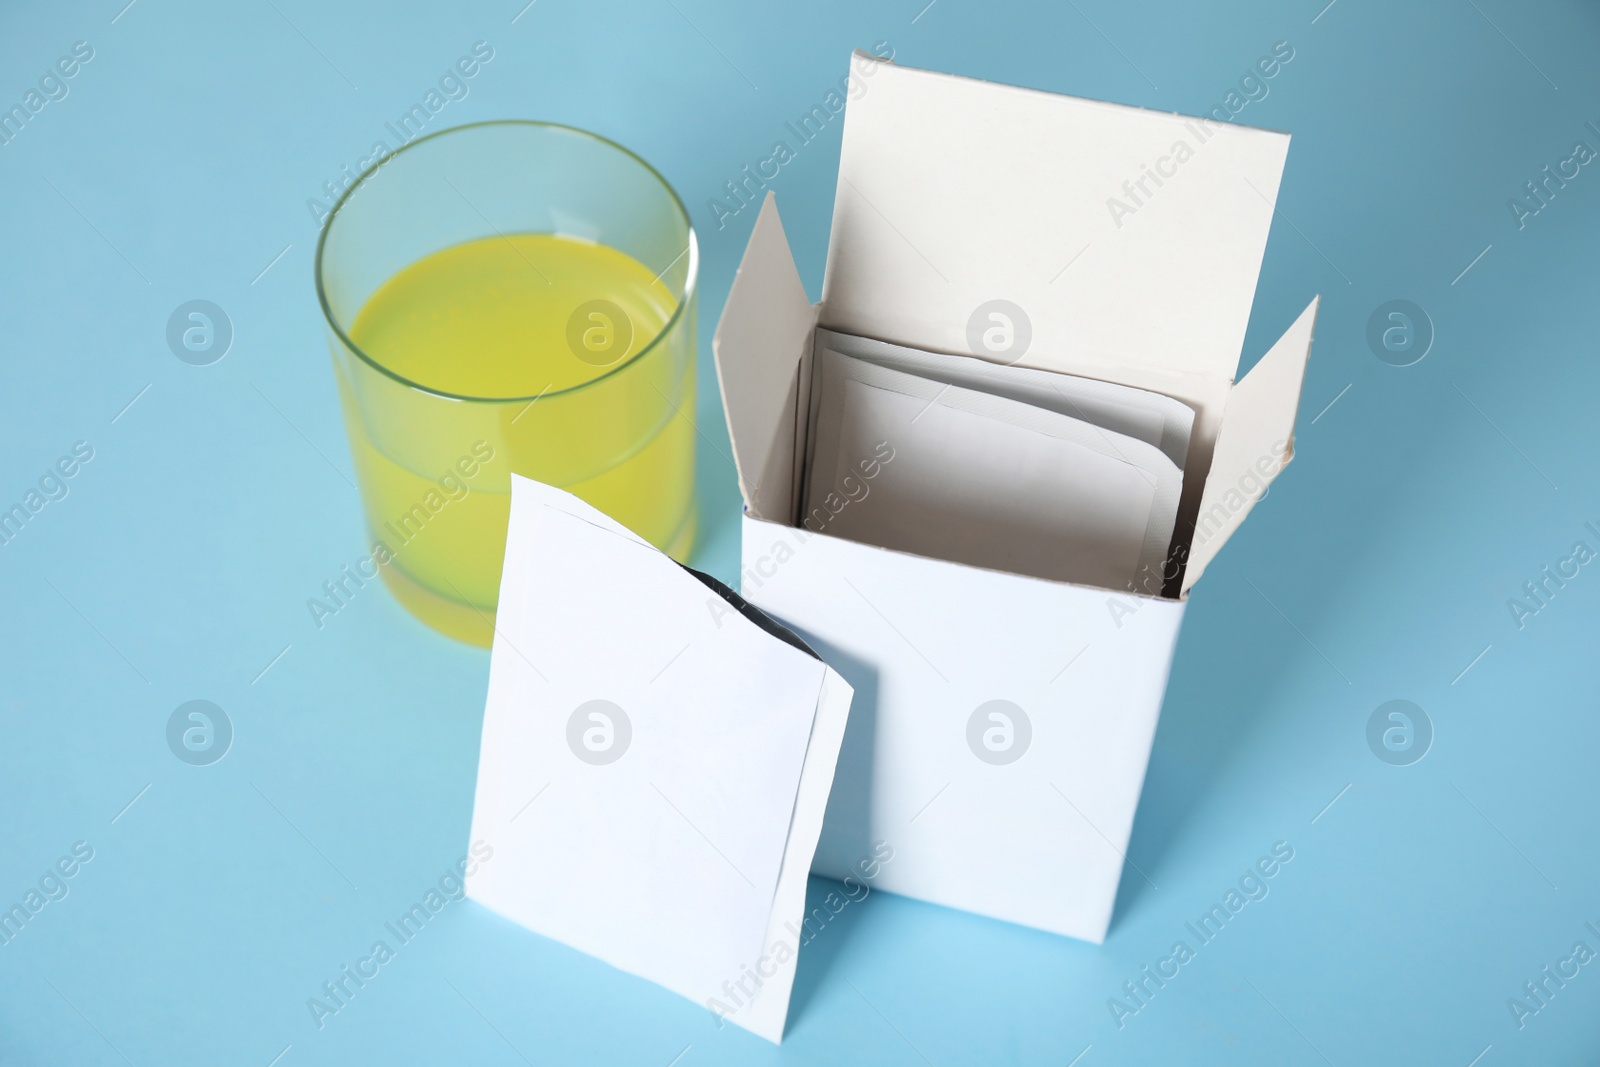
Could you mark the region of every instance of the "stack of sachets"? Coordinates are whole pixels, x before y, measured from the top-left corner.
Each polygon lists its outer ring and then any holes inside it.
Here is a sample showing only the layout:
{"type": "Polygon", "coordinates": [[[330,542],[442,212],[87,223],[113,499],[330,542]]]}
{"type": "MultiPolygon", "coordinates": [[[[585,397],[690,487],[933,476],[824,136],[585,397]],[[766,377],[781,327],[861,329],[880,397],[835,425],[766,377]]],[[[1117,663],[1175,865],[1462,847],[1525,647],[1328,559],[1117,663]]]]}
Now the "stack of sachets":
{"type": "Polygon", "coordinates": [[[924,351],[817,329],[809,407],[811,445],[802,515],[827,515],[827,532],[833,536],[944,560],[1036,577],[1113,589],[1128,588],[1141,574],[1160,573],[1172,539],[1195,412],[1175,399],[1142,389],[1071,375],[924,351]],[[884,442],[893,453],[864,494],[836,513],[824,503],[849,491],[845,481],[865,457],[884,455],[884,442]]]}

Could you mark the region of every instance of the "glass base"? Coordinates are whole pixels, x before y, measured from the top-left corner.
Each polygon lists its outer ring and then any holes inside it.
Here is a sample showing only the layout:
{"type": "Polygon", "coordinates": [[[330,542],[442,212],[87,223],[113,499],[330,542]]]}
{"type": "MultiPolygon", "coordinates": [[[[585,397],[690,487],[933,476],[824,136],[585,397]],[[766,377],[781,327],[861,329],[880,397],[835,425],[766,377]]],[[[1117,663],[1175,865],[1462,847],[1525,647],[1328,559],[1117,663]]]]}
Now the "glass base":
{"type": "MultiPolygon", "coordinates": [[[[490,648],[493,642],[495,609],[481,608],[441,594],[421,584],[391,563],[380,569],[384,584],[404,608],[420,621],[441,634],[480,648],[490,648]]],[[[692,500],[684,522],[664,551],[677,562],[686,562],[693,547],[697,529],[697,515],[692,500]]]]}

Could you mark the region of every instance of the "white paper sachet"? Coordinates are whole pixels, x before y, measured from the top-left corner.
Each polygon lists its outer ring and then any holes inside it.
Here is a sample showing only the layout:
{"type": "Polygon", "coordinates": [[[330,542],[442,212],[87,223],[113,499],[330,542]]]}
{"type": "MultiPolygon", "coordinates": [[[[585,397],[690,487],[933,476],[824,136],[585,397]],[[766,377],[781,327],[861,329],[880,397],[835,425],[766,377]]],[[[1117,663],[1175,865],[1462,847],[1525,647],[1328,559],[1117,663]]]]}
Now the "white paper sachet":
{"type": "Polygon", "coordinates": [[[807,528],[852,540],[953,562],[1122,591],[1142,573],[1159,573],[1169,545],[1182,486],[1182,470],[1155,445],[1035,405],[882,367],[818,346],[812,402],[812,451],[802,521],[807,528]]]}
{"type": "Polygon", "coordinates": [[[787,631],[746,615],[742,605],[592,508],[561,490],[513,476],[510,522],[485,713],[471,836],[494,850],[467,881],[468,895],[517,923],[675,991],[776,1043],[782,1036],[804,915],[805,889],[848,713],[851,687],[787,631]],[[764,981],[731,990],[752,971],[764,981]]]}
{"type": "Polygon", "coordinates": [[[818,328],[815,346],[939,382],[1002,396],[1063,414],[1158,447],[1181,471],[1185,469],[1195,412],[1180,400],[1147,390],[1064,373],[1000,364],[980,357],[929,352],[818,328]]]}

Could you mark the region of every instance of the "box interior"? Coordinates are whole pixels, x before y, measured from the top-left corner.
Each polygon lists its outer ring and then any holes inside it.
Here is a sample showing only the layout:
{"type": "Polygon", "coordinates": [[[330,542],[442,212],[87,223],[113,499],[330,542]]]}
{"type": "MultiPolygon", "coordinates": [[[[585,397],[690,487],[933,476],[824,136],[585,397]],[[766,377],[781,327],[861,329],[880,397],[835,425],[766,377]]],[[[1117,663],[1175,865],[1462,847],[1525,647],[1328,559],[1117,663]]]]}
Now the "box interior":
{"type": "Polygon", "coordinates": [[[1023,309],[1032,339],[1016,363],[1153,390],[1182,400],[1196,412],[1171,573],[1131,593],[1182,598],[1292,452],[1293,423],[1317,304],[1313,302],[1237,388],[1234,379],[1289,141],[1286,134],[1051,94],[901,67],[857,52],[852,65],[864,88],[848,105],[822,301],[813,307],[805,296],[770,191],[760,213],[714,343],[745,504],[752,516],[791,525],[798,519],[814,326],[969,358],[968,319],[981,304],[1001,298],[1023,309]]]}

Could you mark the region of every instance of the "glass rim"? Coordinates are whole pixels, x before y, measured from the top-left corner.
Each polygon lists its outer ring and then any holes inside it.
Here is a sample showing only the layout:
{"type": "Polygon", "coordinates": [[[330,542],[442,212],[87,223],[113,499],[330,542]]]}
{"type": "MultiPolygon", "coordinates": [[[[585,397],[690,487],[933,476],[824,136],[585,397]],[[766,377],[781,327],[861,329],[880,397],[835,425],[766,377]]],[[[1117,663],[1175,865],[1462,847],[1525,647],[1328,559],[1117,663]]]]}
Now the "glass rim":
{"type": "Polygon", "coordinates": [[[625,146],[602,135],[574,126],[537,120],[517,119],[494,119],[457,125],[425,134],[384,155],[360,173],[334,204],[319,234],[314,260],[314,287],[325,320],[342,345],[369,366],[402,385],[431,396],[461,402],[489,404],[528,402],[574,393],[600,384],[642,359],[659,345],[680,321],[694,294],[698,270],[698,240],[689,212],[671,184],[645,159],[625,146]],[[386,164],[422,143],[439,137],[487,127],[529,127],[575,134],[618,151],[644,168],[668,195],[688,233],[686,252],[689,258],[682,294],[674,311],[651,340],[631,356],[596,377],[553,392],[547,389],[533,396],[494,397],[459,394],[433,388],[399,374],[379,361],[354,342],[331,309],[324,284],[323,267],[326,241],[340,212],[352,195],[386,164]]]}

